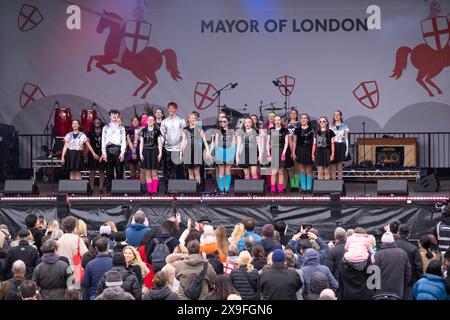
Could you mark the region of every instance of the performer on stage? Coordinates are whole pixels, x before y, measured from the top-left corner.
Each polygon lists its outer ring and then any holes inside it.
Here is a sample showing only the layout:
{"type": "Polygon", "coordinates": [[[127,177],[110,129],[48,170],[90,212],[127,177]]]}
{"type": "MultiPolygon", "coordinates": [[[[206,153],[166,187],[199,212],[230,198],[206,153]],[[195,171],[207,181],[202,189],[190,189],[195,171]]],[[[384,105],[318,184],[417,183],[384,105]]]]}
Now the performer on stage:
{"type": "Polygon", "coordinates": [[[142,129],[139,125],[139,121],[137,117],[131,119],[131,124],[127,132],[127,158],[128,167],[130,172],[130,179],[135,180],[139,180],[140,172],[139,144],[139,131],[142,129]]]}
{"type": "Polygon", "coordinates": [[[334,139],[335,135],[333,131],[329,127],[329,123],[326,117],[323,116],[319,118],[319,125],[316,133],[314,138],[312,155],[312,159],[315,163],[317,168],[318,174],[318,179],[330,179],[330,167],[331,163],[334,159],[335,151],[334,139]]]}
{"type": "MultiPolygon", "coordinates": [[[[105,181],[105,173],[106,163],[98,158],[96,159],[92,153],[88,153],[87,167],[90,171],[89,176],[90,189],[89,192],[90,196],[93,193],[95,181],[96,173],[98,170],[99,178],[99,193],[103,195],[103,189],[105,181]]],[[[102,155],[102,133],[103,123],[101,119],[97,118],[93,121],[93,125],[91,129],[88,133],[87,137],[96,155],[102,155]]]]}
{"type": "Polygon", "coordinates": [[[331,179],[336,179],[343,180],[343,163],[345,159],[348,155],[349,149],[349,142],[348,138],[349,134],[349,129],[347,125],[343,123],[342,112],[338,110],[334,112],[333,119],[333,125],[330,129],[335,133],[335,157],[331,164],[330,169],[331,179]]]}
{"type": "Polygon", "coordinates": [[[79,120],[72,120],[72,127],[73,131],[66,134],[65,139],[64,137],[65,142],[62,153],[61,160],[62,164],[70,174],[70,179],[81,179],[81,172],[84,167],[84,161],[83,150],[85,143],[88,149],[97,160],[99,159],[99,155],[96,154],[92,148],[85,134],[79,130],[81,126],[79,120]]]}
{"type": "Polygon", "coordinates": [[[203,145],[205,146],[207,154],[209,154],[209,147],[206,140],[205,134],[202,128],[198,123],[197,115],[193,112],[190,112],[187,118],[188,125],[182,130],[183,138],[181,145],[180,159],[182,160],[188,171],[189,179],[197,181],[197,191],[201,190],[200,189],[201,178],[200,173],[200,166],[203,162],[203,145]]]}
{"type": "Polygon", "coordinates": [[[156,129],[157,127],[160,131],[162,121],[165,119],[164,110],[161,108],[159,107],[154,110],[155,123],[156,129]]]}
{"type": "Polygon", "coordinates": [[[235,150],[236,140],[235,135],[228,117],[221,117],[220,122],[221,127],[220,131],[216,133],[214,138],[211,144],[211,152],[210,157],[212,157],[212,153],[214,153],[215,162],[218,166],[218,176],[217,180],[218,188],[219,192],[223,193],[224,192],[228,193],[230,189],[231,181],[231,167],[234,162],[235,158],[235,150]]]}
{"type": "Polygon", "coordinates": [[[112,179],[123,179],[123,162],[125,158],[126,144],[126,134],[124,126],[119,123],[119,118],[120,112],[117,110],[111,110],[109,113],[111,122],[103,127],[102,136],[102,156],[104,161],[106,161],[106,182],[107,192],[111,192],[112,179]]]}
{"type": "Polygon", "coordinates": [[[266,123],[265,126],[266,129],[270,129],[275,127],[274,120],[276,116],[276,113],[275,112],[271,112],[268,114],[268,118],[266,123]]]}
{"type": "Polygon", "coordinates": [[[311,126],[310,119],[308,114],[301,114],[300,119],[300,126],[295,129],[294,132],[292,144],[292,158],[296,163],[298,167],[298,171],[296,180],[300,182],[301,192],[303,193],[308,192],[312,192],[313,173],[312,164],[313,166],[312,155],[312,150],[314,138],[314,131],[311,126]]]}
{"type": "Polygon", "coordinates": [[[182,138],[182,131],[186,124],[185,120],[177,115],[177,104],[174,102],[168,102],[168,109],[169,117],[162,121],[160,129],[164,144],[165,153],[164,158],[165,171],[164,172],[167,186],[169,179],[184,179],[184,167],[179,159],[179,155],[182,138]]]}
{"type": "Polygon", "coordinates": [[[158,192],[158,164],[161,160],[163,155],[162,152],[162,147],[163,145],[160,130],[156,126],[155,119],[152,115],[147,118],[147,127],[141,129],[139,133],[140,141],[140,151],[139,151],[142,164],[142,168],[145,170],[146,176],[147,191],[152,194],[158,192]]]}
{"type": "Polygon", "coordinates": [[[252,119],[252,120],[254,124],[255,129],[258,131],[259,131],[261,127],[259,121],[258,116],[254,114],[249,117],[252,119]]]}
{"type": "Polygon", "coordinates": [[[293,107],[290,111],[289,115],[289,119],[287,127],[289,134],[289,147],[287,151],[286,158],[286,166],[288,173],[291,189],[289,190],[294,192],[299,191],[299,173],[300,171],[299,164],[292,160],[293,159],[292,154],[292,150],[294,150],[293,144],[293,140],[295,129],[301,126],[298,120],[298,113],[297,109],[293,107]]]}
{"type": "Polygon", "coordinates": [[[274,119],[275,127],[268,130],[267,148],[268,152],[268,159],[271,163],[271,192],[274,193],[276,192],[276,188],[277,176],[278,178],[278,192],[283,194],[284,182],[284,170],[286,166],[286,156],[289,145],[289,134],[288,129],[282,126],[282,120],[281,116],[276,115],[274,119]]]}
{"type": "Polygon", "coordinates": [[[243,168],[245,177],[245,180],[258,179],[258,150],[260,150],[260,141],[258,135],[259,133],[255,126],[253,120],[249,117],[244,119],[243,129],[238,130],[237,137],[237,145],[236,164],[243,168]]]}

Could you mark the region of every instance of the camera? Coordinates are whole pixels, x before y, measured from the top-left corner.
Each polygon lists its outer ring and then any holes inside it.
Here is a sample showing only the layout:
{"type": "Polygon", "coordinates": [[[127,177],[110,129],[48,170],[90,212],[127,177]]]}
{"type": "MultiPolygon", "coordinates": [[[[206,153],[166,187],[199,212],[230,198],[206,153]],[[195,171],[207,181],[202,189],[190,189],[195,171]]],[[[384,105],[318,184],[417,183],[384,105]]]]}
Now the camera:
{"type": "Polygon", "coordinates": [[[308,235],[307,234],[312,228],[313,227],[312,224],[302,224],[301,227],[303,229],[305,233],[300,236],[300,239],[308,239],[308,235]]]}

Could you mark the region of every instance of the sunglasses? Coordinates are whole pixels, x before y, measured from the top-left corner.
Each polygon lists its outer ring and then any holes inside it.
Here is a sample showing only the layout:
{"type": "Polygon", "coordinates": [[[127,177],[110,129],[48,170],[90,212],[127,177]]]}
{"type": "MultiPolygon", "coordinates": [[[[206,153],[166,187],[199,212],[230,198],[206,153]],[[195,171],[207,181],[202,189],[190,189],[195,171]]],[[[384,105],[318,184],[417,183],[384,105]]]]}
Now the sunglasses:
{"type": "Polygon", "coordinates": [[[227,123],[229,121],[225,120],[221,120],[220,123],[227,123]]]}
{"type": "Polygon", "coordinates": [[[320,123],[325,123],[327,122],[322,120],[320,121],[318,122],[320,123]]]}

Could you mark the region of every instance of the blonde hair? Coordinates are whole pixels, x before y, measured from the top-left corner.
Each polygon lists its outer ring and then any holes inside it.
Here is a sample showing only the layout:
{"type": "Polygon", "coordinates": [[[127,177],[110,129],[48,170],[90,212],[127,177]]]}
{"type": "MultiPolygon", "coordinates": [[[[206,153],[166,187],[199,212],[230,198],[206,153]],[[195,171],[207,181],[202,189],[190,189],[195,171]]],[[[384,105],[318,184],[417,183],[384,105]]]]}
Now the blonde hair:
{"type": "Polygon", "coordinates": [[[76,227],[74,231],[74,233],[81,237],[87,237],[88,233],[87,232],[87,226],[85,222],[81,219],[77,219],[77,222],[76,227]]]}
{"type": "Polygon", "coordinates": [[[230,238],[230,242],[238,243],[239,241],[243,236],[245,232],[245,229],[243,224],[241,223],[237,223],[239,224],[236,224],[230,238]]]}
{"type": "Polygon", "coordinates": [[[370,245],[372,248],[376,247],[376,239],[373,235],[369,235],[368,237],[370,245]]]}
{"type": "Polygon", "coordinates": [[[123,252],[124,254],[126,249],[131,250],[135,258],[131,262],[130,264],[132,265],[136,265],[140,267],[142,276],[143,278],[149,274],[151,272],[150,271],[146,265],[142,260],[139,253],[138,252],[133,246],[125,246],[123,250],[123,252]]]}
{"type": "Polygon", "coordinates": [[[46,233],[45,231],[45,236],[49,236],[49,234],[50,234],[57,230],[60,230],[59,224],[57,220],[55,219],[51,219],[53,220],[50,220],[47,226],[46,233]]]}
{"type": "Polygon", "coordinates": [[[243,250],[239,255],[238,259],[239,265],[243,265],[247,266],[247,272],[252,272],[254,267],[252,263],[252,258],[250,254],[247,250],[243,250]]]}
{"type": "Polygon", "coordinates": [[[226,254],[228,250],[228,240],[226,228],[223,226],[218,226],[215,231],[216,238],[216,242],[218,246],[222,253],[226,254]]]}
{"type": "Polygon", "coordinates": [[[241,296],[237,294],[230,294],[227,298],[227,300],[242,300],[241,296]]]}
{"type": "Polygon", "coordinates": [[[111,232],[117,233],[118,231],[116,225],[113,221],[109,220],[110,221],[105,222],[105,226],[106,225],[110,226],[111,230],[111,232]]]}
{"type": "Polygon", "coordinates": [[[273,253],[274,252],[270,252],[267,257],[266,265],[270,266],[273,265],[272,257],[273,253]]]}
{"type": "Polygon", "coordinates": [[[198,118],[196,114],[197,113],[191,112],[187,115],[186,122],[186,124],[189,128],[190,122],[189,124],[189,119],[191,116],[195,116],[195,119],[198,120],[198,118]]]}

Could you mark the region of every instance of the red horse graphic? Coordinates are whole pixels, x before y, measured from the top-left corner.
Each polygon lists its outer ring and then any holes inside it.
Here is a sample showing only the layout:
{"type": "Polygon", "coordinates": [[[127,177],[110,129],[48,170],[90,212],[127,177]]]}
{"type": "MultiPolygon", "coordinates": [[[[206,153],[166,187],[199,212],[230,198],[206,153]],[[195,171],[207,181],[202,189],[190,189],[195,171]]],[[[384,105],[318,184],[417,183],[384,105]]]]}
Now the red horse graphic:
{"type": "Polygon", "coordinates": [[[172,78],[175,81],[182,79],[177,64],[177,57],[175,52],[171,49],[166,49],[161,52],[157,49],[153,47],[148,47],[137,53],[133,53],[126,49],[121,54],[121,44],[123,47],[124,27],[121,17],[114,13],[104,11],[97,27],[97,33],[103,33],[105,29],[109,28],[110,32],[106,41],[104,49],[104,55],[95,55],[90,57],[87,67],[87,72],[91,71],[91,64],[95,61],[97,61],[95,66],[109,75],[115,73],[115,69],[106,69],[106,65],[116,64],[120,67],[130,71],[143,82],[134,92],[132,96],[137,96],[138,92],[145,87],[148,86],[140,98],[144,99],[148,93],[157,83],[156,71],[160,69],[163,61],[163,56],[166,60],[166,67],[172,78]]]}

